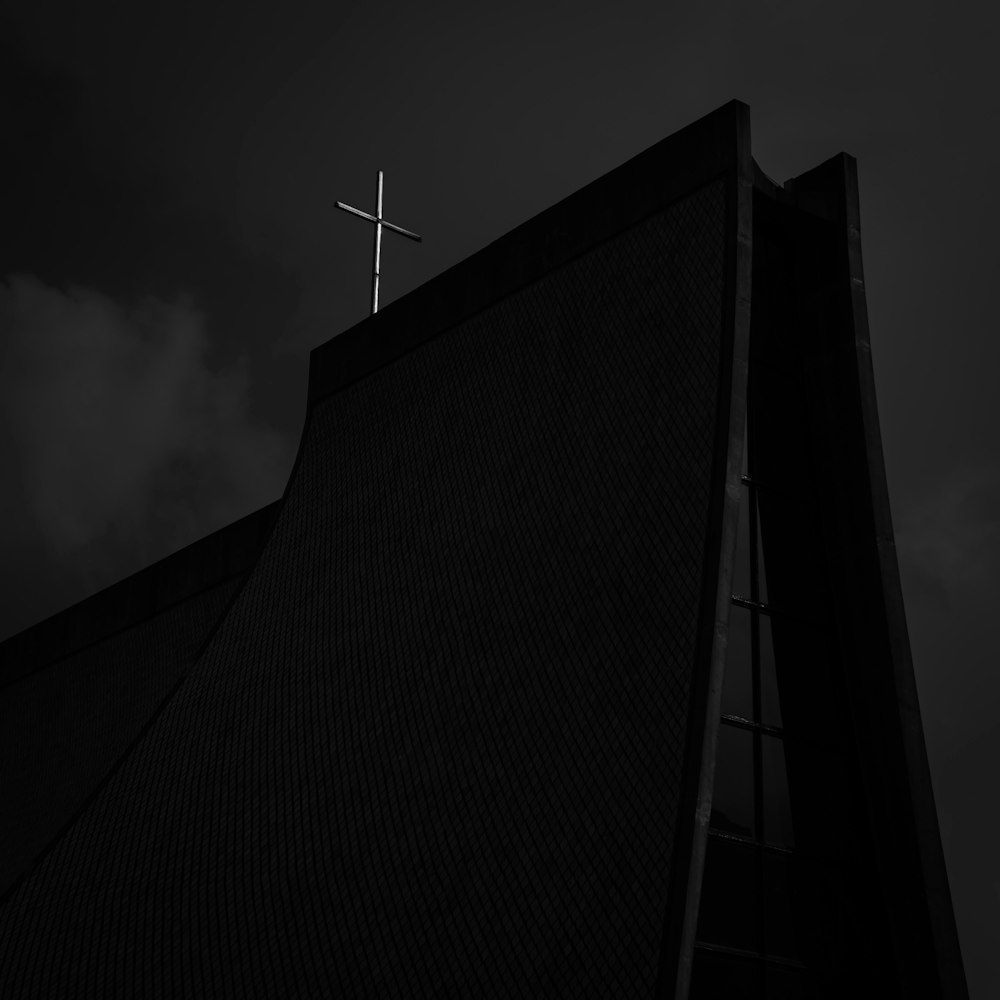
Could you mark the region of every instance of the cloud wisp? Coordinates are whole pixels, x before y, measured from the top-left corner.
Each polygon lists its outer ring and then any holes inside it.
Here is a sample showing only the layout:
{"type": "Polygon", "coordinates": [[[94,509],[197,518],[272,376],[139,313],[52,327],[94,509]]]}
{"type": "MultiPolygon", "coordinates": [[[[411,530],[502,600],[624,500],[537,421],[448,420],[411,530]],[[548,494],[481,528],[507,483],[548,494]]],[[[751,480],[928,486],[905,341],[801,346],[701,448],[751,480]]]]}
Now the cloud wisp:
{"type": "MultiPolygon", "coordinates": [[[[31,524],[49,559],[99,585],[134,569],[278,497],[291,462],[291,446],[285,437],[253,420],[249,410],[249,377],[245,361],[217,371],[208,364],[209,342],[203,317],[190,300],[119,302],[93,289],[75,287],[64,291],[23,273],[0,281],[0,408],[5,426],[6,478],[13,491],[5,503],[23,506],[19,522],[31,524]]],[[[16,548],[21,540],[7,538],[4,547],[16,548]]]]}
{"type": "Polygon", "coordinates": [[[924,498],[904,511],[896,531],[896,539],[901,561],[905,563],[917,574],[928,591],[936,593],[942,606],[950,612],[957,605],[996,589],[996,562],[1000,555],[1000,470],[989,465],[955,474],[924,498]]]}

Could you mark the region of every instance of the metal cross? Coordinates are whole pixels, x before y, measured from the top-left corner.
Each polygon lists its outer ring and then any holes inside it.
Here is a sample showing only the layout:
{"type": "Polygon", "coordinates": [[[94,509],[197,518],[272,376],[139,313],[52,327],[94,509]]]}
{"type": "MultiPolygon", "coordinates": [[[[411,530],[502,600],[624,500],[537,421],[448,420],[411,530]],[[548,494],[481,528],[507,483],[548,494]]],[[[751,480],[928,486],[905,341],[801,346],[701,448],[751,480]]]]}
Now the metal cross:
{"type": "Polygon", "coordinates": [[[375,217],[339,201],[335,202],[337,207],[375,224],[374,257],[372,284],[372,314],[377,313],[378,305],[381,235],[383,227],[419,242],[423,237],[386,221],[382,217],[383,171],[379,170],[377,174],[377,205],[375,217]]]}

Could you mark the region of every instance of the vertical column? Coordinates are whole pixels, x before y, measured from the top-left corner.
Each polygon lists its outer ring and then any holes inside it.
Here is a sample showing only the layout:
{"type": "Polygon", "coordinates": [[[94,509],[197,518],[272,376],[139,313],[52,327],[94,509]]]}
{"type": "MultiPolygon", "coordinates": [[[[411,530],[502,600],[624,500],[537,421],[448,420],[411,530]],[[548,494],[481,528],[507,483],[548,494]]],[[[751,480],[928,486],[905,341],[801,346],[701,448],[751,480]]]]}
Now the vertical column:
{"type": "Polygon", "coordinates": [[[377,177],[376,220],[375,228],[372,294],[372,314],[376,313],[378,308],[380,260],[380,250],[382,227],[383,170],[378,170],[377,177]]]}

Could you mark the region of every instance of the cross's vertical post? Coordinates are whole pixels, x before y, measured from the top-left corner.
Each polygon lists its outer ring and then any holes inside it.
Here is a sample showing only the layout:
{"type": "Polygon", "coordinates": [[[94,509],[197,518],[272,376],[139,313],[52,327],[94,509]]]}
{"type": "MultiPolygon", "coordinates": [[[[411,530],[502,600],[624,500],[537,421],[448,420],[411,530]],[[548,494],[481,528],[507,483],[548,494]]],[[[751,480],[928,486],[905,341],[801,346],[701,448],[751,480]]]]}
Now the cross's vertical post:
{"type": "Polygon", "coordinates": [[[372,292],[372,314],[376,313],[378,308],[380,257],[382,227],[383,171],[377,170],[377,197],[376,218],[374,240],[374,258],[372,292]]]}

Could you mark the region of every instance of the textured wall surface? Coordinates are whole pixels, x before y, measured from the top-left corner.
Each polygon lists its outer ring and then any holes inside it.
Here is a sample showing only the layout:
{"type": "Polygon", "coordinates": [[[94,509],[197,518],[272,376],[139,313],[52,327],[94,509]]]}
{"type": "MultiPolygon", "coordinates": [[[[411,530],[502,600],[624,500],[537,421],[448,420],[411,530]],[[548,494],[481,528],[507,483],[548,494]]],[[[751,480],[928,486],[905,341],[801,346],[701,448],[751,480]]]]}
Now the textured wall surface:
{"type": "Polygon", "coordinates": [[[721,181],[670,207],[326,400],[314,411],[279,521],[250,579],[201,660],[110,783],[0,911],[0,995],[15,996],[651,995],[661,939],[707,526],[723,304],[724,195],[721,181]]]}
{"type": "Polygon", "coordinates": [[[0,692],[0,782],[3,820],[0,824],[0,896],[5,892],[73,816],[132,743],[162,701],[186,671],[237,589],[239,579],[233,579],[192,597],[154,617],[26,675],[0,692]]]}

